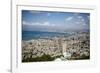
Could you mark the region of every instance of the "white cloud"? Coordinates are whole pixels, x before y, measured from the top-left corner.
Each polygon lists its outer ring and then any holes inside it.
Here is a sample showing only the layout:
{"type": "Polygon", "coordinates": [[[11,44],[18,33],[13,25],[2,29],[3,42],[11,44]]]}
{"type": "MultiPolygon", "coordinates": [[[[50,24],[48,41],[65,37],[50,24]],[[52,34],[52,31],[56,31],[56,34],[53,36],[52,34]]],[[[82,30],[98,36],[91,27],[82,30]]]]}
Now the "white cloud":
{"type": "Polygon", "coordinates": [[[82,26],[86,25],[85,20],[83,17],[78,15],[79,16],[75,17],[79,19],[74,23],[81,25],[84,25],[82,26]]]}
{"type": "Polygon", "coordinates": [[[25,25],[31,25],[26,21],[22,21],[22,24],[25,25]]]}
{"type": "Polygon", "coordinates": [[[42,25],[46,26],[50,26],[50,23],[47,21],[42,24],[42,25]]]}
{"type": "Polygon", "coordinates": [[[74,22],[77,24],[81,24],[81,22],[74,22]]]}
{"type": "Polygon", "coordinates": [[[85,21],[83,17],[84,16],[80,16],[79,13],[76,13],[74,14],[76,19],[77,17],[79,20],[84,22],[85,21]]]}
{"type": "Polygon", "coordinates": [[[87,25],[86,23],[81,21],[78,21],[74,23],[77,23],[75,24],[84,25],[82,26],[87,25]]]}
{"type": "Polygon", "coordinates": [[[46,26],[55,26],[55,24],[52,24],[48,21],[42,22],[44,23],[36,22],[32,22],[34,23],[23,21],[22,20],[22,24],[25,25],[33,25],[46,26]]]}
{"type": "Polygon", "coordinates": [[[40,23],[38,22],[34,23],[31,24],[33,25],[40,25],[40,23]]]}
{"type": "Polygon", "coordinates": [[[86,21],[82,18],[81,21],[84,22],[86,21]]]}
{"type": "Polygon", "coordinates": [[[81,16],[77,16],[77,18],[82,19],[80,18],[84,18],[81,16]]]}
{"type": "Polygon", "coordinates": [[[69,21],[73,19],[73,17],[69,17],[64,20],[69,21]]]}
{"type": "Polygon", "coordinates": [[[51,23],[47,21],[42,24],[44,26],[55,26],[55,24],[51,24],[51,23]]]}
{"type": "Polygon", "coordinates": [[[42,23],[38,22],[33,23],[30,25],[35,25],[46,26],[50,26],[50,23],[47,21],[46,21],[42,23]]]}
{"type": "Polygon", "coordinates": [[[26,24],[26,22],[24,21],[22,21],[22,24],[26,24]]]}
{"type": "Polygon", "coordinates": [[[51,14],[52,13],[47,13],[47,16],[50,16],[51,14]]]}

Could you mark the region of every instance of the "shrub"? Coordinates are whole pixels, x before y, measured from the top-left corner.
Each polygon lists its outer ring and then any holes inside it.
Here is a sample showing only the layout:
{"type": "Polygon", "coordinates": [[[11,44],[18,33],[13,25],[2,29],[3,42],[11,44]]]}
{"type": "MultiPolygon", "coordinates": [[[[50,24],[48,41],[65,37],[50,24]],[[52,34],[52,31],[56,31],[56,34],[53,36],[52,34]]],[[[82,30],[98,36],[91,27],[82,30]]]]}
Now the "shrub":
{"type": "Polygon", "coordinates": [[[52,56],[44,54],[40,57],[33,58],[31,57],[32,58],[23,59],[22,62],[34,62],[47,61],[52,61],[56,58],[54,57],[50,57],[52,56]]]}

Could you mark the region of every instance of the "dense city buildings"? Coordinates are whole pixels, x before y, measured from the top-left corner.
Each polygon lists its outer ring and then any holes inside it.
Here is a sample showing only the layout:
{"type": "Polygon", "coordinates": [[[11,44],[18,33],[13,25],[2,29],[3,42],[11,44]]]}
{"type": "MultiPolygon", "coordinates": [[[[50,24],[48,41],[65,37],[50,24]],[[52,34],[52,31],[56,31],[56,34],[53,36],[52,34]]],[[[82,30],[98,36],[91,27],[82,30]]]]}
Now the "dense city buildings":
{"type": "MultiPolygon", "coordinates": [[[[71,36],[67,37],[56,37],[45,39],[34,39],[27,41],[22,41],[22,60],[23,62],[27,61],[25,62],[30,61],[28,62],[33,61],[33,62],[36,61],[43,61],[41,60],[34,60],[38,57],[41,57],[45,55],[46,56],[48,57],[49,55],[51,59],[52,58],[50,61],[57,60],[55,59],[59,58],[63,61],[64,60],[72,60],[85,59],[89,59],[90,57],[90,37],[89,33],[78,33],[71,36]]],[[[50,60],[45,60],[48,61],[50,60]]]]}

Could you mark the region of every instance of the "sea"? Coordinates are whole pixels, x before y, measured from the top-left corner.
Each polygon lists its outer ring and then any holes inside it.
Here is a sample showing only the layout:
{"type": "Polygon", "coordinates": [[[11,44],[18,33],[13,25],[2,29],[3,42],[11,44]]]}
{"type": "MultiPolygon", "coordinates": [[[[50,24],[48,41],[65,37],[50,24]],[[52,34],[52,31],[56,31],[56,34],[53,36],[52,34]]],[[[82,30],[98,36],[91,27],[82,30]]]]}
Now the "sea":
{"type": "Polygon", "coordinates": [[[67,37],[71,34],[65,33],[55,32],[51,32],[37,31],[22,31],[22,40],[29,40],[34,39],[38,39],[43,38],[41,39],[46,39],[54,37],[67,37]]]}

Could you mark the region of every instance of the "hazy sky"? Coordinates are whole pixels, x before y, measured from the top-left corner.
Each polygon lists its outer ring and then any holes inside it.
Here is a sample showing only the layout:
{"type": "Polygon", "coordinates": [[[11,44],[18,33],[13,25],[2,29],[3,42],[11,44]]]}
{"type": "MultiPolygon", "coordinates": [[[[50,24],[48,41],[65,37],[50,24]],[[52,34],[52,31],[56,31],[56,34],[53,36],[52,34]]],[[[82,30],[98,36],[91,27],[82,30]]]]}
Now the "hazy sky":
{"type": "Polygon", "coordinates": [[[82,30],[87,30],[89,29],[90,15],[89,13],[83,13],[67,12],[58,12],[42,11],[38,11],[26,10],[22,10],[22,27],[23,25],[22,30],[25,31],[42,31],[57,32],[63,32],[67,31],[82,30]]]}

